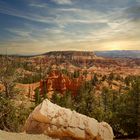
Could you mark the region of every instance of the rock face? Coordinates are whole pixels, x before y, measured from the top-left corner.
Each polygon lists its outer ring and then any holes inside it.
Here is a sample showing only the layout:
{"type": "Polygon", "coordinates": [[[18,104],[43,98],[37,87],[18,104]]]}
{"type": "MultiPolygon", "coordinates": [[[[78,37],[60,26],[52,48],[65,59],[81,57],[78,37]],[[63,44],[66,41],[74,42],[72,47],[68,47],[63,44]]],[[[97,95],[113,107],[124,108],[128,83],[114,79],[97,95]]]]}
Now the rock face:
{"type": "Polygon", "coordinates": [[[78,140],[113,140],[113,132],[111,127],[107,123],[103,122],[99,123],[98,121],[93,118],[88,117],[84,115],[78,113],[69,109],[63,108],[57,105],[52,103],[48,100],[46,99],[38,106],[35,109],[30,115],[26,122],[25,127],[25,129],[26,133],[35,134],[45,134],[49,136],[58,138],[63,139],[78,140]]]}
{"type": "Polygon", "coordinates": [[[53,139],[45,135],[33,135],[22,133],[17,133],[9,132],[1,131],[0,129],[0,140],[61,140],[59,139],[54,139],[56,138],[53,139]]]}
{"type": "Polygon", "coordinates": [[[94,58],[97,57],[92,51],[51,51],[53,52],[49,52],[45,54],[47,56],[53,58],[62,59],[66,59],[67,58],[73,60],[78,60],[76,59],[80,60],[78,59],[85,60],[89,60],[94,58]]]}
{"type": "Polygon", "coordinates": [[[67,90],[71,91],[72,95],[76,95],[78,90],[82,84],[85,79],[84,78],[86,77],[82,76],[77,77],[79,78],[74,78],[72,79],[69,77],[61,73],[57,70],[52,70],[46,79],[47,80],[40,81],[40,87],[42,95],[45,91],[44,92],[44,87],[46,87],[47,93],[49,93],[53,91],[57,91],[61,93],[61,94],[65,94],[63,93],[67,90]]]}

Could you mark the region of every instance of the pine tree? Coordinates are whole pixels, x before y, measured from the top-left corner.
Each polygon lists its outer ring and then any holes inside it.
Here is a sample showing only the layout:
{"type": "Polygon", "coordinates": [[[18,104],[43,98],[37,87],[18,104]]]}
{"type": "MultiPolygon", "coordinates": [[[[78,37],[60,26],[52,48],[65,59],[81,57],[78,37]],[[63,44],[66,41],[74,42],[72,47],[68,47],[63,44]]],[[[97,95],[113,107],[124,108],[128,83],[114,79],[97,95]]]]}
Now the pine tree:
{"type": "Polygon", "coordinates": [[[34,96],[35,100],[35,105],[36,105],[40,104],[42,100],[41,95],[39,91],[39,89],[38,87],[35,91],[35,98],[34,96]]]}

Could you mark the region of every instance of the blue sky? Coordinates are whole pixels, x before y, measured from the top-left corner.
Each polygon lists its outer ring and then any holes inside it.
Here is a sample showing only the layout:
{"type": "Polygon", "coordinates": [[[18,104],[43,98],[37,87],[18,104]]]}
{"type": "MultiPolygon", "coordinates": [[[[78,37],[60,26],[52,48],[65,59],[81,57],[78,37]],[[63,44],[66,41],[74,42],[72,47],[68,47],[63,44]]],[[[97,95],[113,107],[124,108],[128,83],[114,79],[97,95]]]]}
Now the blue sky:
{"type": "Polygon", "coordinates": [[[140,0],[0,0],[0,53],[6,54],[6,49],[9,54],[35,54],[42,53],[50,51],[59,50],[81,50],[85,51],[104,50],[118,50],[122,49],[130,50],[134,49],[136,50],[140,50],[140,0]]]}

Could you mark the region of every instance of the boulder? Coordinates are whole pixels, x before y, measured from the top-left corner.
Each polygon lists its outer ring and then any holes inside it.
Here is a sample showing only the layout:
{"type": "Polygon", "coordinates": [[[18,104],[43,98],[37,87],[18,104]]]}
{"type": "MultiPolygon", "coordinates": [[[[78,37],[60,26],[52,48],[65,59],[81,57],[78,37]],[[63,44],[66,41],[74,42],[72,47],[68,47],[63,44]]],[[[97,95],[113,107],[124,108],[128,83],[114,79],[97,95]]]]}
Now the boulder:
{"type": "Polygon", "coordinates": [[[79,140],[113,140],[113,132],[111,127],[107,123],[103,122],[99,123],[98,121],[93,118],[88,117],[84,115],[78,113],[69,109],[63,108],[57,105],[50,102],[50,101],[46,99],[39,105],[38,105],[30,115],[27,120],[25,124],[25,128],[24,129],[26,133],[33,134],[44,134],[53,137],[62,139],[79,140]]]}

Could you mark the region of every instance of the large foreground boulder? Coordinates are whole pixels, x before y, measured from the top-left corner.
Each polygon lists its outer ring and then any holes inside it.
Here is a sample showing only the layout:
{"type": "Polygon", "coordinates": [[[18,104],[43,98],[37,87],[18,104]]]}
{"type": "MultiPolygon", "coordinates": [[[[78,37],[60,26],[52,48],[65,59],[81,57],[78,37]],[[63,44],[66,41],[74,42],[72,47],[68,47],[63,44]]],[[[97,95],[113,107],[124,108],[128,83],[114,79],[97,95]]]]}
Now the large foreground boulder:
{"type": "Polygon", "coordinates": [[[37,106],[33,112],[32,112],[27,120],[25,125],[25,129],[26,133],[35,134],[45,134],[49,136],[63,139],[80,140],[113,140],[113,132],[111,127],[107,123],[103,122],[99,123],[98,121],[93,118],[88,117],[84,115],[78,113],[69,109],[63,108],[57,105],[52,103],[48,100],[46,98],[41,104],[37,106]]]}

